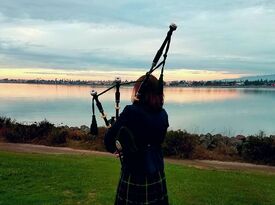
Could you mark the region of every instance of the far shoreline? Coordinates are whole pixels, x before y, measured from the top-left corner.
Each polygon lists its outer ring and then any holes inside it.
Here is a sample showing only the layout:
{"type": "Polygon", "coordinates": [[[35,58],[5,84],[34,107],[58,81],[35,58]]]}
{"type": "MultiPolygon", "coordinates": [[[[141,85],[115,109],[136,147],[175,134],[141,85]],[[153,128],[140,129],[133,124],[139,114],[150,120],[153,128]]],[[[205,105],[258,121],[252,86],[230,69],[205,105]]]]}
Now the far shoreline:
{"type": "MultiPolygon", "coordinates": [[[[111,86],[114,84],[83,84],[71,83],[67,83],[61,84],[63,83],[37,83],[19,82],[1,82],[0,80],[0,84],[18,84],[37,85],[48,85],[67,86],[71,86],[96,87],[106,87],[106,88],[111,86]]],[[[262,89],[260,88],[269,89],[275,89],[275,86],[242,86],[238,85],[234,86],[196,86],[168,86],[166,85],[163,87],[168,88],[222,88],[220,89],[227,88],[234,88],[239,89],[239,88],[258,89],[262,89]]],[[[130,84],[129,85],[125,85],[122,87],[134,87],[130,84]]]]}

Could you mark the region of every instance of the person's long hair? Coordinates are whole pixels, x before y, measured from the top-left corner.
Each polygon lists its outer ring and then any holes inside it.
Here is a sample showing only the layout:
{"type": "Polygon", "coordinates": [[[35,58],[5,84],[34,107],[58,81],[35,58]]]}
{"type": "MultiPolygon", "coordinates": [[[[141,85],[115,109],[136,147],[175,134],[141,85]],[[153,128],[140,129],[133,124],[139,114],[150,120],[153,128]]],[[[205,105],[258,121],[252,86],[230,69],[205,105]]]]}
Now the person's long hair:
{"type": "Polygon", "coordinates": [[[145,85],[144,92],[139,100],[135,99],[136,93],[137,93],[139,88],[140,88],[141,82],[142,81],[145,79],[146,75],[142,75],[137,81],[134,86],[132,94],[132,100],[133,104],[139,104],[143,105],[147,107],[151,110],[154,111],[158,111],[162,109],[164,101],[164,95],[159,90],[159,82],[157,78],[155,76],[151,75],[150,75],[148,80],[146,84],[145,85]]]}

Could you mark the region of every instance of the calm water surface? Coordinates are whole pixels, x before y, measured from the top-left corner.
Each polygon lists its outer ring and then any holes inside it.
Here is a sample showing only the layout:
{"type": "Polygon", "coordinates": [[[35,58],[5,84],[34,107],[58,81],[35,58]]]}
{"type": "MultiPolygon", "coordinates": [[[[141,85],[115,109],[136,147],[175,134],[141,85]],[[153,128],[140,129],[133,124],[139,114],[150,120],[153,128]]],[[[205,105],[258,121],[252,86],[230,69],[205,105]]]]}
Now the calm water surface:
{"type": "MultiPolygon", "coordinates": [[[[220,133],[232,136],[238,134],[254,134],[262,130],[269,134],[275,134],[275,89],[222,88],[165,88],[165,108],[169,115],[170,129],[185,129],[190,132],[199,133],[220,133]]],[[[90,125],[91,119],[91,99],[89,93],[92,87],[86,86],[45,85],[17,84],[0,84],[0,115],[13,118],[20,122],[29,123],[46,119],[57,125],[67,125],[71,126],[90,125]]],[[[100,98],[106,112],[109,117],[114,115],[114,92],[111,91],[100,98]]],[[[131,93],[131,87],[121,88],[121,108],[130,103],[131,93]]],[[[98,124],[103,125],[103,122],[98,115],[98,124]]],[[[93,88],[100,92],[106,88],[93,88]]]]}

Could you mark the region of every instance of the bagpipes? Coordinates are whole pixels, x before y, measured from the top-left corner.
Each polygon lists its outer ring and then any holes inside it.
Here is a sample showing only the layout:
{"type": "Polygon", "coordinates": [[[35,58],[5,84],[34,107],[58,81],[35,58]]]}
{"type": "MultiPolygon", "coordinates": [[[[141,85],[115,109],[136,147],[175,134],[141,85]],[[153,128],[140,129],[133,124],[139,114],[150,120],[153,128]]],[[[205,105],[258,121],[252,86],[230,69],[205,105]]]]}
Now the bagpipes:
{"type": "MultiPolygon", "coordinates": [[[[134,81],[123,83],[122,83],[120,78],[116,78],[113,85],[100,93],[98,93],[94,90],[91,91],[92,101],[92,121],[90,129],[90,131],[93,136],[97,136],[98,134],[98,129],[95,114],[95,107],[94,103],[96,103],[96,105],[104,121],[107,128],[110,128],[115,121],[119,118],[119,112],[120,106],[119,108],[120,100],[120,86],[136,83],[138,81],[134,81]],[[98,98],[105,93],[113,89],[114,88],[116,89],[115,94],[115,117],[111,117],[111,118],[112,119],[108,120],[101,103],[98,98]]],[[[155,70],[161,66],[161,70],[159,80],[159,92],[163,94],[163,73],[166,60],[168,51],[169,50],[171,38],[173,31],[175,31],[177,27],[176,24],[172,24],[169,26],[169,30],[165,39],[161,46],[157,52],[152,62],[151,68],[150,69],[146,74],[145,78],[141,83],[140,81],[140,86],[136,94],[135,99],[135,100],[139,101],[138,100],[142,99],[146,87],[146,83],[148,82],[150,76],[155,70]],[[158,65],[158,62],[162,54],[163,54],[163,59],[158,65]],[[165,48],[165,52],[163,53],[165,48]]],[[[122,147],[118,140],[117,142],[116,140],[116,146],[119,152],[120,150],[121,152],[122,147]]]]}

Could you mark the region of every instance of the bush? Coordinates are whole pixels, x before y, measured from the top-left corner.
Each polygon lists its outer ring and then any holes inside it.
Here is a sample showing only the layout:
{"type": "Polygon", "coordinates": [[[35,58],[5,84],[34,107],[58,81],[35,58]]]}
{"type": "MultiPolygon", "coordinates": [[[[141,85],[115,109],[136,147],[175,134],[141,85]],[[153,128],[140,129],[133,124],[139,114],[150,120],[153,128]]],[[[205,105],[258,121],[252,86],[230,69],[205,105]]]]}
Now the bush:
{"type": "Polygon", "coordinates": [[[275,164],[275,144],[274,140],[270,137],[254,136],[249,136],[239,148],[240,153],[243,158],[248,161],[255,162],[262,162],[271,164],[275,164]]]}
{"type": "Polygon", "coordinates": [[[83,140],[88,133],[79,129],[80,128],[71,128],[69,129],[68,130],[68,138],[73,140],[78,141],[83,140]]]}
{"type": "Polygon", "coordinates": [[[51,131],[52,133],[52,131],[54,127],[54,125],[49,122],[45,119],[46,120],[41,121],[38,126],[37,132],[37,136],[41,137],[46,136],[48,136],[51,131]]]}
{"type": "Polygon", "coordinates": [[[14,122],[16,121],[12,121],[11,118],[4,117],[0,117],[0,129],[4,127],[7,127],[8,128],[12,126],[12,124],[16,123],[14,122]]]}
{"type": "Polygon", "coordinates": [[[195,148],[198,144],[199,140],[198,139],[198,135],[194,135],[190,134],[185,131],[178,130],[176,131],[168,131],[163,145],[163,150],[165,155],[168,156],[178,156],[181,158],[192,158],[193,152],[195,148]]]}
{"type": "Polygon", "coordinates": [[[6,128],[5,136],[8,141],[11,142],[18,143],[22,143],[26,141],[27,135],[26,126],[18,123],[14,123],[16,124],[9,124],[9,127],[6,128]]]}
{"type": "Polygon", "coordinates": [[[56,145],[65,144],[67,142],[68,132],[68,131],[56,128],[54,129],[53,129],[51,133],[49,135],[47,139],[47,140],[49,144],[47,145],[56,145]]]}
{"type": "Polygon", "coordinates": [[[5,136],[7,141],[10,142],[14,143],[18,143],[23,142],[22,135],[17,131],[19,130],[12,129],[8,129],[5,134],[7,136],[5,136]]]}

